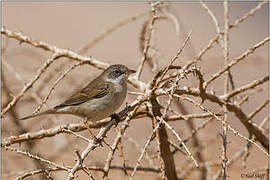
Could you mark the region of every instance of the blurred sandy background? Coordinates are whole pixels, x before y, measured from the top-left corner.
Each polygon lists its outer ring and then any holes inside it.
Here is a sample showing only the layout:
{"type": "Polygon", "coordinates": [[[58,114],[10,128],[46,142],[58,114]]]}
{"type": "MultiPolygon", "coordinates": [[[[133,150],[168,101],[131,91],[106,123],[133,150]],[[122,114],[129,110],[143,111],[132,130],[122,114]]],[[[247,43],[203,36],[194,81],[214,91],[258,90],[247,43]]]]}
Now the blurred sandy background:
{"type": "MultiPolygon", "coordinates": [[[[145,2],[130,3],[126,2],[111,3],[107,2],[82,2],[78,3],[64,2],[2,2],[2,25],[13,32],[20,32],[35,39],[47,42],[60,48],[65,48],[77,52],[101,32],[128,17],[149,10],[150,6],[145,2]]],[[[177,64],[184,65],[187,61],[196,56],[199,52],[215,34],[215,25],[210,17],[198,2],[175,2],[170,4],[170,11],[180,20],[180,39],[176,35],[174,25],[169,21],[159,21],[156,26],[156,44],[159,50],[160,57],[160,66],[168,63],[180,47],[188,32],[192,30],[191,40],[177,64]]],[[[136,69],[141,56],[139,49],[139,35],[143,24],[147,17],[145,16],[120,28],[90,49],[86,54],[108,63],[113,64],[118,63],[125,64],[132,69],[136,69]]],[[[5,59],[22,78],[24,82],[16,80],[15,73],[2,67],[3,76],[7,86],[12,94],[16,95],[23,87],[23,83],[27,82],[33,78],[38,68],[52,55],[44,50],[37,49],[25,44],[20,45],[17,41],[2,36],[2,46],[7,46],[5,59]]],[[[230,57],[233,58],[238,56],[255,44],[268,36],[269,11],[267,3],[251,17],[230,31],[230,57]]],[[[35,141],[34,151],[43,157],[62,164],[73,165],[75,156],[74,149],[82,150],[87,144],[83,142],[79,142],[73,136],[62,134],[53,137],[35,141]]],[[[264,76],[268,73],[268,43],[232,69],[236,87],[240,86],[264,76]]],[[[71,73],[58,85],[47,103],[47,108],[56,105],[76,89],[80,88],[95,77],[101,71],[87,65],[83,65],[71,73]]],[[[198,134],[200,138],[211,143],[202,152],[206,160],[221,162],[221,139],[218,133],[223,131],[221,124],[215,121],[208,126],[207,131],[203,131],[198,134]]],[[[33,161],[11,152],[2,151],[2,179],[14,179],[19,171],[35,169],[33,161]]],[[[67,116],[45,116],[22,122],[23,127],[32,132],[42,129],[46,129],[63,124],[80,122],[79,118],[67,116]]],[[[241,165],[241,160],[235,163],[229,170],[230,179],[240,179],[241,173],[250,172],[251,169],[267,166],[267,157],[253,146],[245,170],[241,165]]],[[[42,76],[38,83],[33,88],[41,98],[46,96],[51,86],[58,76],[57,69],[64,71],[73,61],[63,58],[52,65],[47,75],[42,76]]],[[[216,46],[205,55],[200,65],[206,79],[213,73],[217,72],[223,65],[223,56],[220,46],[216,46]]],[[[142,147],[151,132],[151,122],[148,118],[131,122],[131,127],[125,132],[131,137],[142,147]]],[[[259,2],[231,2],[230,7],[230,24],[256,6],[259,2]]],[[[38,104],[26,95],[17,104],[14,108],[18,118],[32,113],[38,104]]],[[[250,113],[268,97],[267,87],[265,83],[266,90],[253,95],[243,106],[244,112],[250,113]]],[[[2,121],[2,139],[13,135],[18,135],[18,130],[13,122],[9,113],[2,121]]],[[[85,164],[103,163],[107,157],[108,148],[98,148],[89,154],[85,164]]],[[[134,165],[138,159],[139,153],[130,142],[123,139],[125,157],[129,165],[134,165]]],[[[243,149],[246,143],[241,139],[229,133],[229,157],[239,150],[243,149]]],[[[223,4],[219,2],[207,2],[208,6],[215,14],[223,28],[223,4]]],[[[247,131],[233,115],[229,115],[229,123],[247,137],[247,131]]],[[[184,122],[173,122],[174,127],[184,137],[189,135],[190,131],[184,122]]],[[[135,179],[147,178],[152,179],[160,177],[156,174],[138,172],[135,179]]],[[[110,179],[124,179],[124,172],[112,170],[109,175],[110,179]]],[[[212,87],[220,94],[223,90],[223,79],[219,78],[212,87]]],[[[255,117],[254,121],[260,123],[268,114],[267,107],[255,117]]],[[[188,157],[178,153],[175,157],[176,166],[179,167],[188,157]]],[[[151,71],[145,67],[142,79],[148,81],[151,77],[151,71]]],[[[107,142],[112,143],[117,131],[113,129],[108,135],[107,142]]],[[[198,84],[195,78],[190,78],[187,83],[193,88],[198,84]]],[[[122,165],[121,159],[117,153],[112,164],[122,165]]],[[[68,175],[64,172],[55,173],[57,179],[63,179],[68,175]]],[[[199,110],[187,105],[189,113],[199,112],[199,110]]],[[[87,179],[86,175],[80,171],[78,179],[87,179]]],[[[7,97],[2,93],[2,104],[7,103],[7,97]]],[[[130,103],[135,96],[129,96],[126,101],[130,103]]],[[[196,179],[196,173],[186,179],[196,179]]],[[[102,177],[101,173],[92,174],[97,177],[102,177]]],[[[129,90],[136,91],[133,87],[129,86],[129,90]]],[[[88,137],[87,132],[79,133],[88,137]]],[[[187,144],[192,151],[192,143],[187,144]]],[[[147,165],[147,161],[142,161],[143,165],[147,165]]],[[[206,104],[206,108],[212,105],[206,104]]],[[[24,148],[23,142],[20,148],[24,148]]],[[[212,108],[219,108],[217,105],[212,108]]]]}

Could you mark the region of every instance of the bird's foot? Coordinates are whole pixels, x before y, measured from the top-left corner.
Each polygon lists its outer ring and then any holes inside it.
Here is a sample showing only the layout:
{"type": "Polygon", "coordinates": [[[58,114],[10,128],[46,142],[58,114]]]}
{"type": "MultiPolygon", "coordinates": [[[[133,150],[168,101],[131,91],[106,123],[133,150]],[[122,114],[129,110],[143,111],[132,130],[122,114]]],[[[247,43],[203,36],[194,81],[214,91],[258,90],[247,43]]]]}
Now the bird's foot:
{"type": "Polygon", "coordinates": [[[104,147],[102,143],[103,141],[103,140],[98,138],[95,136],[93,136],[94,140],[94,143],[100,146],[104,147]]]}
{"type": "Polygon", "coordinates": [[[118,114],[114,113],[110,116],[112,121],[113,118],[115,121],[115,126],[116,128],[119,122],[120,122],[120,118],[118,114]]]}

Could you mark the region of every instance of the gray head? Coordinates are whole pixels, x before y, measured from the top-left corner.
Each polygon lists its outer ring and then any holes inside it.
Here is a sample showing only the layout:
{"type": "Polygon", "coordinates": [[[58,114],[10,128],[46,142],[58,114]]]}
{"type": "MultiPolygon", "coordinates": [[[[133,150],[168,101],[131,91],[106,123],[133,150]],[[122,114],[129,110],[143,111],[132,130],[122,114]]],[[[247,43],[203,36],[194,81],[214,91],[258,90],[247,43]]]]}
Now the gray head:
{"type": "Polygon", "coordinates": [[[105,79],[104,80],[117,83],[124,83],[127,79],[129,75],[136,72],[136,71],[129,69],[124,65],[119,64],[115,64],[108,67],[102,74],[105,79]]]}

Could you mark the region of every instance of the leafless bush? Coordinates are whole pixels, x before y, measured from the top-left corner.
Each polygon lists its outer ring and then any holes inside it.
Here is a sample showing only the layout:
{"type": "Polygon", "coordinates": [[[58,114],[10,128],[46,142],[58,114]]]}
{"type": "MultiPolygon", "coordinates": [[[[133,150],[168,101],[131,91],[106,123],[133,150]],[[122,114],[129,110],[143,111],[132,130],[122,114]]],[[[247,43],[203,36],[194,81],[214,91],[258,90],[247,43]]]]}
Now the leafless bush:
{"type": "MultiPolygon", "coordinates": [[[[63,49],[43,41],[36,40],[22,33],[15,32],[7,27],[2,27],[1,32],[4,43],[2,47],[2,133],[4,137],[1,141],[3,164],[4,170],[2,176],[5,180],[15,176],[19,180],[38,176],[44,179],[74,179],[78,175],[78,179],[119,179],[120,177],[134,179],[147,175],[152,178],[169,179],[183,179],[189,177],[193,179],[225,179],[232,174],[231,167],[242,157],[243,167],[237,167],[238,178],[250,174],[260,175],[266,178],[267,174],[267,161],[269,157],[268,148],[269,144],[267,124],[269,119],[268,113],[261,121],[254,121],[254,117],[268,106],[269,101],[267,97],[258,107],[254,105],[259,103],[258,94],[267,91],[269,76],[257,77],[240,86],[234,82],[243,80],[232,72],[233,68],[244,66],[240,62],[245,61],[249,56],[268,43],[269,37],[253,43],[250,47],[235,57],[230,57],[230,37],[229,32],[255,14],[267,1],[260,2],[252,9],[234,21],[230,21],[228,1],[224,1],[224,23],[223,27],[206,3],[200,2],[214,24],[216,33],[197,54],[191,60],[183,60],[182,55],[192,41],[192,31],[182,34],[179,18],[170,11],[170,4],[159,2],[149,3],[149,10],[129,17],[100,33],[77,53],[68,49],[63,49]],[[56,88],[65,80],[74,85],[77,80],[76,76],[65,78],[69,74],[80,67],[87,65],[100,69],[104,69],[110,65],[94,57],[83,55],[109,35],[135,21],[142,18],[146,19],[140,29],[139,46],[142,55],[137,67],[137,73],[128,79],[134,90],[129,92],[133,99],[128,99],[129,104],[119,113],[121,123],[115,128],[115,119],[108,118],[98,122],[90,124],[89,127],[98,129],[97,140],[90,138],[83,123],[67,123],[57,126],[58,116],[53,116],[54,121],[47,120],[48,116],[39,117],[43,122],[47,121],[47,127],[29,132],[31,128],[37,124],[37,120],[28,120],[32,123],[24,124],[17,119],[24,112],[30,113],[29,103],[36,107],[33,113],[40,111],[48,103],[56,88]],[[46,51],[52,55],[44,62],[30,80],[16,70],[18,67],[11,65],[8,42],[13,39],[22,45],[32,46],[33,50],[25,49],[33,56],[42,57],[36,51],[46,51]],[[155,42],[160,21],[169,21],[174,24],[176,37],[185,36],[173,58],[164,61],[155,42]],[[202,62],[212,63],[203,58],[207,52],[217,46],[221,47],[224,65],[216,67],[214,73],[210,73],[207,68],[199,67],[202,62]],[[138,137],[134,138],[128,133],[133,121],[137,122],[140,118],[152,123],[150,133],[141,145],[138,137]],[[257,154],[263,157],[264,162],[259,163],[260,167],[248,169],[248,173],[243,173],[248,159],[252,154],[257,154]],[[16,161],[20,164],[30,158],[35,166],[29,167],[25,166],[19,169],[9,166],[8,161],[16,161]],[[17,90],[23,83],[23,87],[15,93],[9,85],[13,78],[17,83],[17,90]],[[95,163],[92,159],[99,153],[103,154],[104,159],[95,163]],[[63,145],[55,149],[50,143],[57,140],[63,145]],[[151,69],[147,78],[143,78],[143,71],[147,68],[151,69]],[[248,103],[252,103],[253,110],[249,111],[244,107],[248,103]],[[223,88],[221,92],[217,80],[223,79],[223,88]],[[213,153],[217,156],[217,161],[208,155],[206,151],[213,153]],[[137,151],[136,156],[127,150],[132,149],[137,151]],[[239,122],[246,129],[240,128],[234,122],[239,122]],[[212,132],[211,124],[215,124],[216,132],[212,132]],[[62,59],[57,68],[52,66],[62,59]],[[196,82],[194,87],[190,85],[190,81],[196,82]],[[12,158],[13,154],[19,155],[17,159],[12,158]],[[182,133],[182,128],[189,129],[182,133]],[[209,147],[214,143],[217,147],[209,147]],[[167,65],[161,66],[161,61],[167,65]],[[196,113],[188,109],[195,109],[196,113]],[[251,152],[252,146],[256,150],[251,152]],[[200,123],[195,122],[200,119],[200,123]]],[[[137,128],[136,132],[141,133],[137,128]]]]}

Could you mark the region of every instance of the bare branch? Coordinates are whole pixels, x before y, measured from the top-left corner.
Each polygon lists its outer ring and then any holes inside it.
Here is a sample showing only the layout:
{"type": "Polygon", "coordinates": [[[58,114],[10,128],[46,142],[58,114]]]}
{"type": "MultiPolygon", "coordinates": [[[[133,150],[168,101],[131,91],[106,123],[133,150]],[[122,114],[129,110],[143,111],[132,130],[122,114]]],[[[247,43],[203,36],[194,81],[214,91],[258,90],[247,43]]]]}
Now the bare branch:
{"type": "Polygon", "coordinates": [[[151,12],[149,11],[145,12],[142,12],[135,15],[130,16],[114,25],[103,31],[97,35],[86,45],[78,51],[80,55],[81,54],[84,54],[91,48],[96,44],[102,40],[107,36],[109,35],[118,29],[124,26],[129,23],[137,20],[144,16],[145,16],[151,12]]]}
{"type": "Polygon", "coordinates": [[[255,80],[252,82],[237,89],[236,89],[233,91],[227,94],[225,94],[222,98],[226,101],[227,101],[231,98],[238,94],[254,88],[268,81],[269,80],[269,76],[268,75],[260,79],[256,80],[255,80]]]}
{"type": "Polygon", "coordinates": [[[214,22],[215,26],[216,26],[216,30],[217,34],[221,34],[220,26],[215,15],[214,14],[203,1],[200,1],[200,2],[204,8],[210,16],[214,22]]]}
{"type": "Polygon", "coordinates": [[[39,112],[42,107],[47,101],[52,92],[55,88],[58,83],[69,73],[77,67],[82,65],[87,63],[85,62],[87,61],[81,61],[83,62],[79,62],[73,65],[64,72],[54,83],[50,89],[47,95],[43,100],[42,102],[36,109],[32,114],[35,114],[39,112]]]}
{"type": "Polygon", "coordinates": [[[225,72],[232,67],[237,64],[242,60],[244,59],[251,54],[258,48],[262,46],[269,41],[269,37],[266,38],[262,41],[256,44],[252,47],[243,53],[243,54],[231,61],[231,63],[230,63],[223,69],[219,71],[210,78],[212,79],[210,79],[204,83],[204,87],[206,88],[210,83],[219,77],[225,72]]]}
{"type": "MultiPolygon", "coordinates": [[[[213,115],[215,118],[216,119],[221,122],[227,126],[229,130],[230,130],[236,135],[243,139],[244,139],[249,142],[253,144],[266,155],[269,156],[269,154],[257,144],[257,143],[250,139],[246,137],[241,134],[231,126],[218,117],[213,113],[205,108],[201,105],[190,99],[185,97],[177,96],[178,97],[182,99],[186,100],[194,104],[196,104],[196,106],[200,107],[203,111],[207,112],[213,115]]],[[[257,132],[255,131],[253,130],[253,132],[257,132]]],[[[251,127],[255,128],[254,126],[251,127]]],[[[229,107],[228,110],[230,110],[229,107]]],[[[256,133],[255,137],[257,135],[256,133]]],[[[265,145],[263,144],[262,144],[263,146],[265,145]]]]}
{"type": "MultiPolygon", "coordinates": [[[[227,179],[227,143],[227,134],[228,128],[226,124],[228,123],[228,110],[226,106],[227,105],[223,105],[224,111],[224,117],[222,127],[223,125],[223,131],[221,135],[223,144],[222,149],[222,178],[225,180],[227,179]]],[[[224,5],[224,33],[223,46],[224,64],[224,68],[228,68],[229,58],[229,13],[228,0],[224,0],[223,7],[224,5]]],[[[226,72],[225,78],[224,81],[224,94],[227,94],[229,90],[229,83],[230,77],[232,78],[230,71],[230,69],[229,68],[226,72]]]]}
{"type": "MultiPolygon", "coordinates": [[[[221,106],[225,104],[228,109],[228,111],[234,112],[234,113],[236,116],[246,128],[249,132],[255,135],[256,139],[257,140],[261,143],[264,148],[268,151],[269,140],[268,139],[259,129],[248,122],[248,118],[241,108],[234,104],[229,102],[226,102],[221,98],[211,93],[206,92],[205,96],[207,100],[209,100],[218,104],[221,106]]],[[[179,89],[175,91],[175,94],[180,95],[185,94],[195,96],[200,96],[200,91],[197,89],[190,88],[188,89],[183,88],[185,89],[179,89]]]]}
{"type": "MultiPolygon", "coordinates": [[[[87,65],[88,64],[100,69],[106,69],[109,65],[109,64],[102,62],[98,60],[93,57],[90,57],[82,56],[76,53],[66,49],[57,48],[57,47],[41,41],[37,41],[27,36],[23,35],[20,33],[15,33],[7,29],[2,27],[1,30],[1,34],[3,34],[8,37],[11,38],[18,40],[21,43],[26,43],[35,47],[38,48],[45,49],[43,50],[49,51],[55,54],[59,54],[59,56],[64,57],[70,58],[70,59],[78,61],[87,61],[87,65]]],[[[142,89],[145,85],[145,83],[141,81],[135,79],[131,77],[130,76],[129,81],[130,83],[137,88],[142,89]]]]}
{"type": "MultiPolygon", "coordinates": [[[[81,156],[81,161],[79,162],[78,160],[77,162],[69,172],[69,174],[67,178],[67,180],[71,180],[74,179],[74,175],[81,167],[83,162],[87,156],[88,156],[89,152],[93,150],[100,145],[98,141],[102,142],[101,141],[103,140],[107,133],[114,124],[116,124],[116,120],[115,118],[111,120],[105,127],[101,128],[98,134],[94,139],[90,141],[86,149],[81,153],[80,158],[81,156]]],[[[132,109],[126,118],[124,122],[124,123],[123,129],[125,130],[127,128],[130,121],[134,115],[138,107],[138,105],[142,103],[142,100],[137,100],[130,108],[132,109]],[[132,107],[133,105],[133,109],[132,107]]],[[[125,108],[124,110],[117,114],[120,117],[124,116],[123,112],[126,112],[125,108]]]]}
{"type": "MultiPolygon", "coordinates": [[[[74,179],[82,173],[90,179],[100,179],[103,173],[103,179],[111,179],[110,175],[117,173],[121,175],[126,179],[136,179],[137,175],[143,175],[149,172],[153,175],[159,175],[161,179],[193,178],[194,172],[201,171],[200,179],[211,179],[213,174],[218,179],[227,177],[230,172],[230,168],[238,159],[242,158],[245,167],[249,155],[254,152],[249,150],[253,145],[269,158],[269,139],[266,132],[268,129],[262,127],[268,123],[269,117],[264,113],[259,125],[252,119],[269,105],[269,98],[255,107],[258,103],[257,92],[265,90],[269,86],[261,87],[269,82],[269,76],[258,77],[235,89],[233,80],[242,81],[239,77],[230,73],[232,67],[238,64],[260,48],[269,43],[268,37],[246,49],[238,57],[230,59],[229,48],[232,40],[229,36],[229,31],[238,26],[261,8],[267,1],[260,2],[248,12],[230,24],[229,19],[229,2],[225,0],[223,5],[224,9],[224,26],[221,25],[214,13],[204,2],[200,3],[213,21],[216,34],[203,45],[197,55],[189,60],[173,65],[183,55],[183,51],[191,40],[191,31],[186,37],[172,59],[161,58],[161,52],[155,41],[163,31],[156,31],[163,25],[163,21],[173,21],[176,33],[175,38],[180,38],[179,33],[185,34],[185,28],[179,29],[180,21],[176,14],[172,13],[173,8],[169,8],[170,3],[160,2],[149,2],[151,9],[143,12],[127,16],[112,26],[99,33],[78,51],[83,54],[96,44],[101,42],[112,33],[130,23],[143,19],[135,25],[141,29],[135,29],[140,35],[138,44],[142,56],[138,63],[137,73],[129,78],[129,83],[135,87],[130,93],[134,101],[117,115],[97,122],[90,122],[86,126],[82,123],[69,124],[57,126],[50,121],[46,124],[46,128],[36,129],[45,124],[40,122],[28,125],[33,128],[32,132],[22,132],[17,135],[9,136],[14,133],[12,129],[4,128],[4,137],[1,141],[1,148],[19,155],[23,155],[25,159],[31,159],[47,167],[36,166],[34,170],[12,171],[11,167],[3,177],[8,178],[16,177],[16,179],[34,178],[38,175],[42,175],[48,179],[54,179],[54,175],[65,173],[67,180],[74,179]],[[83,141],[87,143],[86,147],[77,150],[69,156],[77,159],[70,166],[60,165],[66,163],[65,159],[61,159],[60,153],[70,153],[75,151],[67,147],[69,143],[59,146],[56,153],[49,155],[50,159],[58,159],[59,164],[15,147],[21,143],[23,146],[33,142],[38,146],[41,139],[52,140],[57,134],[62,134],[66,138],[72,138],[76,146],[83,141]],[[209,125],[215,118],[222,127],[223,132],[221,135],[223,144],[221,157],[219,161],[215,162],[203,156],[209,145],[220,144],[219,139],[211,133],[212,138],[200,138],[200,132],[208,133],[209,125]],[[216,67],[216,73],[209,74],[207,66],[204,73],[197,65],[208,51],[217,45],[221,46],[223,57],[224,65],[216,67]],[[128,129],[130,125],[137,123],[141,118],[146,125],[151,119],[152,127],[142,146],[137,137],[133,139],[127,133],[134,130],[128,129]],[[232,150],[228,138],[229,131],[247,142],[246,146],[238,152],[232,152],[233,156],[228,158],[227,151],[232,150]],[[87,157],[92,153],[96,153],[97,148],[102,146],[101,141],[109,147],[98,149],[98,153],[106,154],[105,161],[90,162],[95,165],[88,165],[87,157]],[[250,136],[245,136],[229,123],[229,117],[239,120],[244,126],[250,136]],[[96,138],[92,139],[82,136],[80,132],[91,128],[100,128],[96,138]],[[215,89],[220,93],[215,80],[224,74],[224,92],[220,94],[215,94],[215,89]],[[133,161],[128,151],[135,144],[135,151],[139,153],[137,159],[133,161]],[[115,137],[110,137],[107,142],[106,135],[115,134],[110,132],[113,126],[120,122],[115,137]],[[148,62],[153,71],[145,77],[141,76],[148,62]],[[242,104],[248,101],[253,109],[246,115],[245,108],[242,104]],[[183,130],[181,136],[176,126],[186,127],[187,122],[189,129],[183,130]],[[191,114],[183,108],[186,103],[190,109],[191,114]],[[197,83],[189,78],[191,74],[197,79],[197,83]],[[183,162],[179,163],[179,156],[185,156],[183,162]],[[184,148],[184,154],[174,154],[184,148]],[[128,165],[129,160],[134,162],[133,167],[128,165]],[[144,166],[144,156],[149,167],[144,166]],[[162,69],[157,67],[162,64],[166,64],[162,69]],[[123,137],[127,138],[128,142],[123,141],[123,137]],[[114,160],[118,165],[112,165],[114,160]],[[210,78],[205,81],[206,75],[210,78]],[[207,89],[210,84],[212,89],[207,89]]],[[[34,100],[38,105],[34,112],[38,112],[48,101],[55,88],[65,76],[77,67],[86,64],[99,69],[106,69],[110,64],[90,56],[83,56],[68,49],[63,49],[43,41],[39,41],[23,34],[11,31],[5,27],[1,27],[1,33],[4,38],[17,43],[29,45],[32,50],[24,53],[25,49],[10,49],[5,46],[1,49],[5,53],[3,65],[11,76],[6,79],[11,80],[15,78],[16,82],[2,83],[2,87],[7,84],[12,86],[18,94],[5,93],[2,98],[7,99],[3,105],[1,117],[17,119],[13,112],[17,108],[21,111],[23,107],[15,107],[24,97],[27,102],[34,100]],[[30,80],[26,81],[20,73],[12,63],[10,57],[35,53],[37,49],[50,54],[48,60],[43,62],[30,80]],[[53,81],[44,97],[40,97],[48,87],[52,80],[53,81]],[[68,60],[74,61],[70,67],[65,66],[68,60]],[[63,57],[63,63],[53,63],[63,57]],[[39,85],[31,91],[31,87],[39,85]]],[[[12,125],[14,121],[4,121],[6,127],[12,125]]],[[[74,77],[67,83],[72,84],[78,77],[74,77]]],[[[175,43],[169,43],[172,47],[175,43]]],[[[42,120],[46,121],[46,117],[42,120]]]]}
{"type": "Polygon", "coordinates": [[[267,99],[264,103],[257,108],[256,107],[255,111],[249,114],[248,117],[249,120],[252,120],[256,114],[260,112],[263,108],[267,106],[269,102],[269,99],[267,99]]]}
{"type": "Polygon", "coordinates": [[[10,103],[1,111],[1,117],[3,118],[6,112],[18,102],[20,98],[24,96],[25,94],[33,85],[40,77],[45,71],[54,61],[62,56],[62,54],[56,53],[49,59],[48,59],[38,71],[36,76],[30,81],[28,82],[18,95],[14,97],[10,103]]]}
{"type": "Polygon", "coordinates": [[[258,10],[267,2],[269,1],[265,0],[261,2],[256,6],[256,7],[252,9],[248,12],[238,19],[232,24],[231,24],[229,28],[235,27],[237,26],[249,17],[254,15],[254,13],[258,10]]]}
{"type": "Polygon", "coordinates": [[[23,151],[17,148],[9,147],[5,145],[1,144],[1,148],[3,148],[8,151],[12,151],[22,155],[28,156],[30,158],[35,159],[42,162],[46,163],[60,169],[64,170],[69,171],[70,169],[64,166],[60,165],[48,160],[42,158],[36,155],[34,155],[28,152],[23,151]]]}

